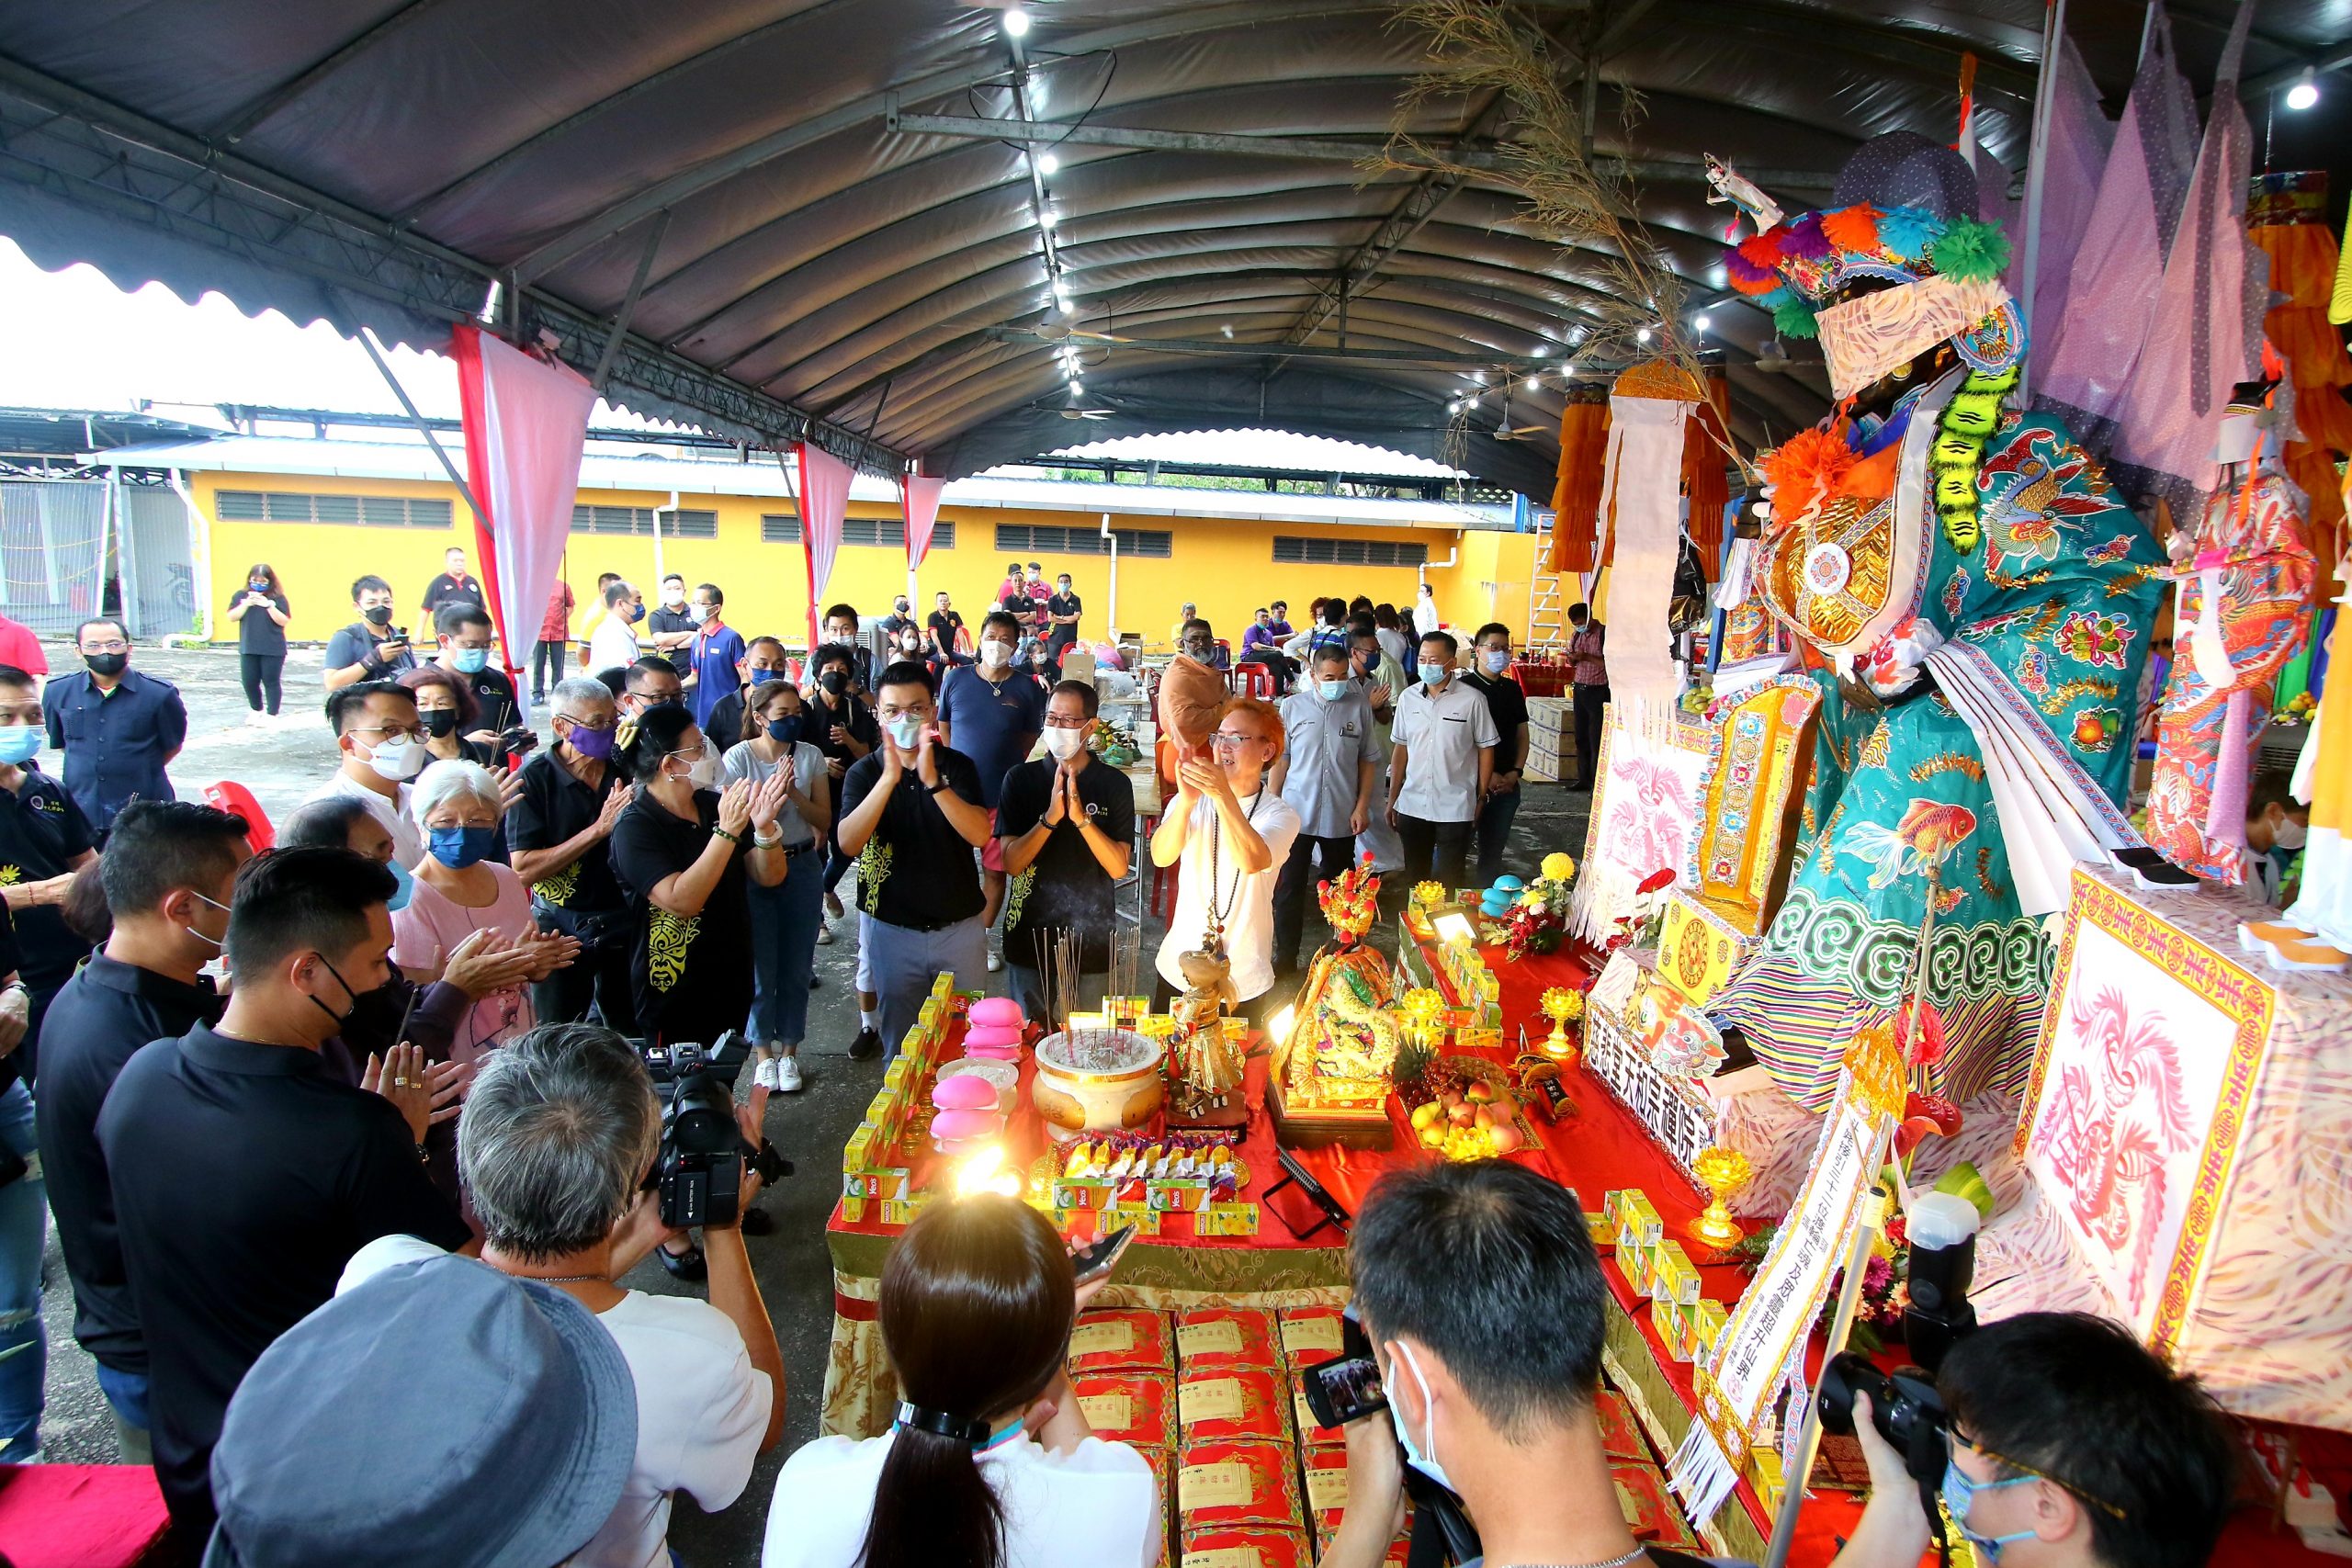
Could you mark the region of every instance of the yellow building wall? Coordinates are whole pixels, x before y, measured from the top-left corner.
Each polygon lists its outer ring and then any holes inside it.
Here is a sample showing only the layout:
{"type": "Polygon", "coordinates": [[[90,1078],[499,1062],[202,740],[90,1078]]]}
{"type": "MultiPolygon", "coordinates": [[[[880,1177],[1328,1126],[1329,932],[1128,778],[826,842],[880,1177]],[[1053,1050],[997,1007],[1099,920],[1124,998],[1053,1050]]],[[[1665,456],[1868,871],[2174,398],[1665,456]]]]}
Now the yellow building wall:
{"type": "MultiPolygon", "coordinates": [[[[1113,527],[1171,533],[1169,558],[1121,556],[1117,563],[1116,625],[1156,647],[1166,642],[1181,604],[1189,599],[1236,646],[1256,607],[1286,598],[1295,626],[1315,596],[1339,592],[1410,606],[1418,581],[1413,569],[1273,563],[1275,535],[1422,543],[1433,563],[1460,549],[1456,565],[1430,570],[1443,615],[1471,626],[1489,618],[1524,626],[1534,536],[1492,532],[1112,513],[1113,527]]],[[[192,475],[192,491],[205,518],[217,518],[220,490],[450,499],[457,523],[447,529],[217,521],[209,525],[209,567],[217,641],[233,642],[235,628],[219,618],[255,561],[272,565],[289,599],[289,638],[320,643],[354,619],[350,586],[359,574],[383,576],[396,591],[396,620],[424,637],[418,604],[451,544],[474,550],[473,517],[448,485],[424,481],[228,472],[192,475]]],[[[681,508],[717,512],[717,538],[663,538],[662,569],[724,590],[728,622],[748,636],[770,632],[797,646],[806,637],[808,599],[803,547],[762,540],[760,515],[790,508],[782,498],[682,495],[681,508]]],[[[997,548],[999,524],[1092,528],[1099,513],[947,505],[940,513],[957,526],[954,548],[933,547],[921,571],[920,613],[943,588],[973,626],[992,602],[1008,559],[1040,559],[1049,575],[1067,569],[1087,609],[1080,631],[1102,636],[1112,610],[1110,558],[997,548]]],[[[598,573],[616,570],[657,601],[653,542],[650,537],[573,533],[563,567],[579,604],[573,627],[587,615],[598,573]]],[[[907,581],[902,549],[843,545],[819,605],[846,601],[866,616],[884,615],[907,581]]],[[[663,491],[582,491],[582,503],[657,507],[670,502],[663,491]]],[[[852,502],[851,516],[897,518],[895,503],[852,502]]]]}

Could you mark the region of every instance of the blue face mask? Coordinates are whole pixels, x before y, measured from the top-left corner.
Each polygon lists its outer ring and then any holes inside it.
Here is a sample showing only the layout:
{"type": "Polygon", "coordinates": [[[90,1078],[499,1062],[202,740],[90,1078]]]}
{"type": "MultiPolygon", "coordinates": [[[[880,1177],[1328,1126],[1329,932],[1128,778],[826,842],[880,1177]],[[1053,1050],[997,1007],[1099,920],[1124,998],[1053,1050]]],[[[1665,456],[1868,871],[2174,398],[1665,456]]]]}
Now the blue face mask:
{"type": "Polygon", "coordinates": [[[1996,1482],[1974,1482],[1952,1461],[1949,1461],[1940,1489],[1952,1517],[1984,1564],[1997,1563],[2005,1545],[2034,1537],[2036,1531],[2025,1530],[1996,1537],[1985,1537],[1968,1528],[1973,1496],[1982,1493],[2013,1487],[2040,1478],[2023,1474],[1996,1482]]]}
{"type": "Polygon", "coordinates": [[[39,724],[0,728],[0,763],[21,765],[38,754],[43,743],[44,730],[39,724]]]}
{"type": "Polygon", "coordinates": [[[788,749],[798,741],[803,723],[803,715],[797,713],[769,721],[765,725],[766,733],[781,746],[788,749]]]}
{"type": "Polygon", "coordinates": [[[887,727],[892,742],[902,750],[912,750],[918,747],[922,728],[922,720],[913,717],[892,719],[887,727]]]}
{"type": "Polygon", "coordinates": [[[481,672],[487,666],[489,654],[488,649],[455,649],[451,650],[454,668],[459,672],[470,674],[481,672]]]}
{"type": "Polygon", "coordinates": [[[1434,662],[1423,661],[1417,666],[1420,682],[1426,685],[1434,686],[1444,681],[1448,673],[1447,667],[1434,662]]]}
{"type": "Polygon", "coordinates": [[[755,688],[761,685],[784,679],[785,671],[772,668],[753,669],[749,671],[749,683],[755,688]]]}
{"type": "Polygon", "coordinates": [[[1350,682],[1343,680],[1321,680],[1317,684],[1319,694],[1326,702],[1335,702],[1340,700],[1349,689],[1350,682]]]}
{"type": "Polygon", "coordinates": [[[1408,1428],[1398,1403],[1392,1398],[1388,1403],[1388,1410],[1408,1464],[1437,1483],[1451,1490],[1456,1490],[1434,1456],[1433,1412],[1426,1382],[1410,1349],[1400,1343],[1396,1348],[1396,1357],[1411,1373],[1421,1393],[1426,1412],[1424,1436],[1429,1450],[1417,1444],[1408,1428]]]}
{"type": "Polygon", "coordinates": [[[387,902],[388,911],[397,913],[407,906],[413,895],[414,885],[413,874],[396,860],[388,863],[386,867],[393,875],[397,885],[395,892],[387,902]]]}
{"type": "Polygon", "coordinates": [[[452,869],[462,869],[478,863],[487,856],[494,846],[497,830],[496,827],[454,827],[428,829],[428,849],[434,858],[452,869]]]}

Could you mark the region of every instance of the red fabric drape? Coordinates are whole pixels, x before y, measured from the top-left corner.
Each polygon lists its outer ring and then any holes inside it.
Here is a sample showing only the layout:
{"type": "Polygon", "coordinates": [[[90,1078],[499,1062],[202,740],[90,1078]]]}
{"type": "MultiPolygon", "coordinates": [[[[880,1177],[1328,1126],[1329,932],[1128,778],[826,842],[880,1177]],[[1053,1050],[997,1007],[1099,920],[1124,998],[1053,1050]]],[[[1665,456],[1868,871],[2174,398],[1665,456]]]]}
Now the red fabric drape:
{"type": "Polygon", "coordinates": [[[1608,385],[1598,382],[1572,384],[1561,423],[1559,468],[1552,502],[1555,516],[1548,570],[1553,574],[1595,570],[1594,550],[1599,537],[1598,513],[1604,475],[1609,425],[1608,385]]]}

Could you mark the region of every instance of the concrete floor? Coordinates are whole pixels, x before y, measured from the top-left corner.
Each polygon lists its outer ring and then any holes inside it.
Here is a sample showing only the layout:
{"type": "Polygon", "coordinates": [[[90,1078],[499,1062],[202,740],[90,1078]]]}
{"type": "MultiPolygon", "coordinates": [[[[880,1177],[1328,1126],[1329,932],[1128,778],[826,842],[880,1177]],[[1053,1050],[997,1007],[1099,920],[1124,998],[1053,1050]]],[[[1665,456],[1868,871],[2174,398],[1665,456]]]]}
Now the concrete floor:
{"type": "MultiPolygon", "coordinates": [[[[831,1281],[823,1228],[838,1190],[839,1152],[880,1084],[881,1062],[852,1062],[842,1053],[855,1031],[854,923],[844,923],[838,942],[817,949],[820,987],[811,998],[810,1037],[802,1053],[807,1087],[798,1096],[772,1098],[768,1134],[798,1169],[763,1200],[775,1231],[751,1242],[758,1280],[776,1327],[787,1372],[787,1416],[783,1443],[763,1458],[742,1499],[722,1514],[706,1515],[682,1497],[673,1517],[671,1540],[691,1568],[756,1564],[775,1472],[787,1453],[816,1435],[831,1325],[831,1281]]],[[[192,719],[187,749],[171,772],[181,795],[195,799],[207,783],[225,777],[243,781],[275,820],[281,818],[333,770],[334,749],[320,714],[319,650],[297,649],[286,667],[287,712],[303,715],[303,722],[249,728],[233,652],[141,650],[133,656],[141,669],[178,684],[192,719]]],[[[72,1293],[52,1235],[46,1261],[44,1309],[51,1341],[43,1450],[52,1462],[111,1462],[115,1456],[112,1420],[95,1383],[92,1361],[72,1340],[72,1293]]],[[[1543,854],[1563,847],[1581,855],[1589,797],[1549,784],[1531,784],[1512,835],[1509,869],[1531,876],[1543,854]]],[[[650,1259],[626,1283],[649,1292],[684,1291],[650,1259]]],[[[72,668],[71,650],[51,647],[52,669],[72,668]]],[[[1147,953],[1155,951],[1163,927],[1155,919],[1147,933],[1147,953]]]]}

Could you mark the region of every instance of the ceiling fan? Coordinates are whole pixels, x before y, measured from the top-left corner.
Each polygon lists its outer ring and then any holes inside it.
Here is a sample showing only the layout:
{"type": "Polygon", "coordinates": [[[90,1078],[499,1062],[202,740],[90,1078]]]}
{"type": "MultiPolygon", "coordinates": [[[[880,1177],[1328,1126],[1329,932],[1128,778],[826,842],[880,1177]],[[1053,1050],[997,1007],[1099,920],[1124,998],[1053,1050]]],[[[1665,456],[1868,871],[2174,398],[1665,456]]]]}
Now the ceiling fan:
{"type": "Polygon", "coordinates": [[[1510,392],[1507,386],[1504,390],[1499,424],[1491,434],[1495,439],[1505,441],[1523,440],[1551,434],[1550,427],[1541,424],[1515,427],[1510,424],[1510,392]]]}
{"type": "Polygon", "coordinates": [[[1110,418],[1114,411],[1106,408],[1091,408],[1083,406],[1078,392],[1074,388],[1068,399],[1066,406],[1057,411],[1063,418],[1073,420],[1101,420],[1110,418]]]}

